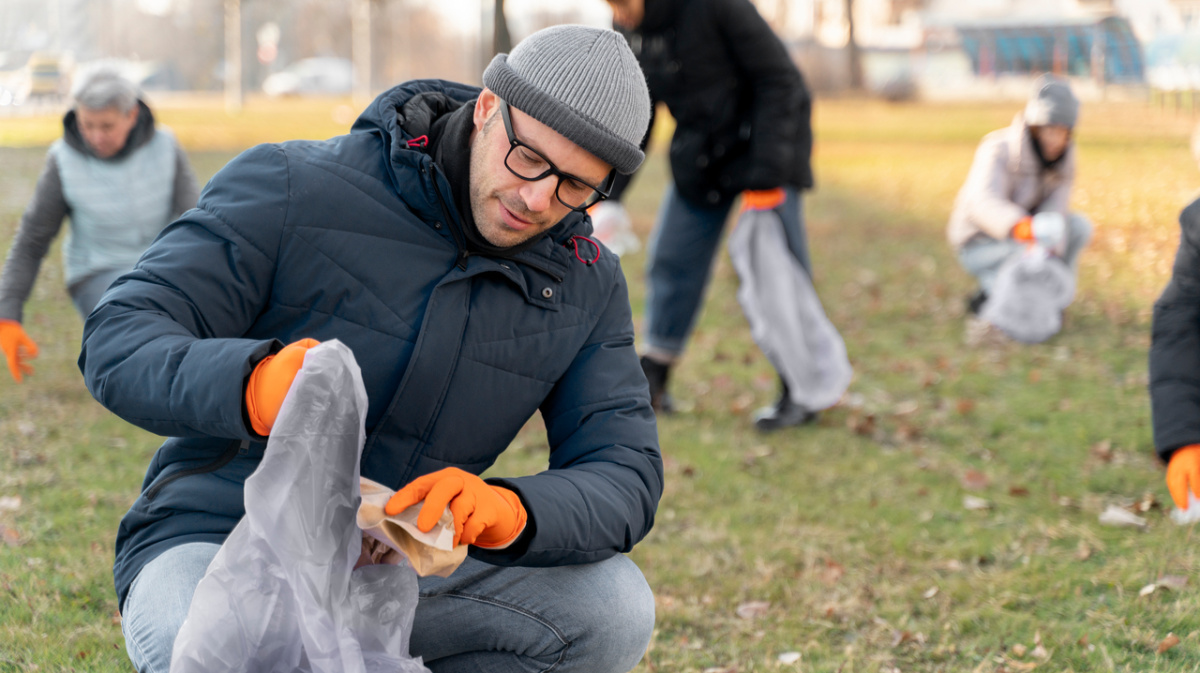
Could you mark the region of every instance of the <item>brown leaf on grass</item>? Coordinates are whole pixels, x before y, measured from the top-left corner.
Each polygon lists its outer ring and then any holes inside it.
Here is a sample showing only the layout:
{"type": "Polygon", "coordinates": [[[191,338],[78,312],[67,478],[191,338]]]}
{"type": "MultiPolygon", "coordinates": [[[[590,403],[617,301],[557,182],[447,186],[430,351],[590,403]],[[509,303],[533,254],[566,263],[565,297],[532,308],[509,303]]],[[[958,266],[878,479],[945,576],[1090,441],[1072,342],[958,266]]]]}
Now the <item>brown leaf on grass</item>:
{"type": "Polygon", "coordinates": [[[1014,654],[1019,657],[1024,657],[1027,653],[1027,649],[1025,645],[1017,643],[1010,648],[1013,653],[1014,654]]]}
{"type": "Polygon", "coordinates": [[[1154,509],[1161,509],[1161,504],[1153,493],[1147,492],[1141,498],[1134,506],[1135,511],[1144,513],[1154,509]]]}
{"type": "Polygon", "coordinates": [[[1026,487],[1018,485],[1011,485],[1008,492],[1010,496],[1015,497],[1027,497],[1030,493],[1026,487]]]}
{"type": "Polygon", "coordinates": [[[17,530],[1,525],[0,526],[0,537],[7,546],[14,547],[21,545],[21,537],[17,530]]]}
{"type": "Polygon", "coordinates": [[[919,403],[914,400],[907,400],[897,404],[893,409],[893,415],[898,416],[903,416],[910,415],[919,410],[919,403]]]}
{"type": "Polygon", "coordinates": [[[895,433],[895,440],[899,443],[905,443],[915,441],[921,436],[921,432],[916,426],[906,423],[899,425],[895,433]]]}
{"type": "Polygon", "coordinates": [[[690,478],[695,476],[696,472],[695,468],[690,465],[685,465],[681,470],[682,475],[690,478]]]}
{"type": "Polygon", "coordinates": [[[114,610],[110,620],[111,624],[116,626],[120,626],[122,621],[121,615],[118,610],[114,610]]]}
{"type": "Polygon", "coordinates": [[[1039,383],[1041,379],[1042,375],[1040,369],[1031,369],[1028,375],[1028,381],[1033,384],[1039,383]]]}
{"type": "Polygon", "coordinates": [[[1143,587],[1138,593],[1138,597],[1143,597],[1148,596],[1152,594],[1157,590],[1158,586],[1154,582],[1143,587]]]}
{"type": "Polygon", "coordinates": [[[1031,653],[1032,656],[1039,659],[1045,660],[1050,658],[1050,654],[1045,648],[1042,644],[1038,644],[1031,653]]]}
{"type": "Polygon", "coordinates": [[[956,401],[956,410],[959,415],[967,415],[973,412],[976,405],[974,401],[970,399],[963,398],[956,401]]]}
{"type": "Polygon", "coordinates": [[[1111,463],[1114,456],[1111,440],[1106,439],[1093,445],[1089,451],[1092,456],[1105,463],[1111,463]]]}
{"type": "Polygon", "coordinates": [[[1076,548],[1075,559],[1079,561],[1084,561],[1090,558],[1093,554],[1093,550],[1085,541],[1080,540],[1076,548]]]}
{"type": "Polygon", "coordinates": [[[827,585],[833,585],[839,582],[845,573],[845,567],[834,561],[828,559],[824,561],[824,566],[820,573],[821,580],[827,585]]]}
{"type": "Polygon", "coordinates": [[[766,601],[748,601],[738,606],[735,610],[736,615],[743,619],[753,619],[765,616],[768,612],[770,607],[770,603],[766,601]]]}
{"type": "Polygon", "coordinates": [[[961,475],[960,480],[963,487],[967,489],[976,491],[986,489],[990,484],[990,479],[986,474],[980,471],[972,469],[968,469],[961,475]]]}
{"type": "Polygon", "coordinates": [[[1157,654],[1162,654],[1174,647],[1180,643],[1180,638],[1172,633],[1170,633],[1158,644],[1156,651],[1157,654]]]}
{"type": "Polygon", "coordinates": [[[864,436],[870,436],[874,434],[876,426],[875,418],[874,414],[869,414],[861,415],[857,413],[853,413],[847,419],[847,428],[856,434],[864,436]]]}
{"type": "Polygon", "coordinates": [[[904,630],[902,631],[894,631],[892,641],[890,646],[894,648],[904,643],[914,640],[913,634],[910,631],[904,630]]]}
{"type": "Polygon", "coordinates": [[[1084,634],[1076,643],[1078,646],[1086,648],[1089,644],[1089,640],[1087,634],[1084,634]]]}
{"type": "Polygon", "coordinates": [[[1073,404],[1071,398],[1063,398],[1058,402],[1057,406],[1057,410],[1061,412],[1071,411],[1073,404]]]}

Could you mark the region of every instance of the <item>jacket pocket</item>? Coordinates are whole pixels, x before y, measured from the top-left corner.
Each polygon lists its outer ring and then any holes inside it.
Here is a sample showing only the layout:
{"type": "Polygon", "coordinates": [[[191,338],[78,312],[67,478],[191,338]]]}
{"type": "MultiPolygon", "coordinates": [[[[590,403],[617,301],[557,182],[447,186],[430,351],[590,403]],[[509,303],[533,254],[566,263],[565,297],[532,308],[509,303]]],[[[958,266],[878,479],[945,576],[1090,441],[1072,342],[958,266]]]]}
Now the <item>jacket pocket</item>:
{"type": "Polygon", "coordinates": [[[144,496],[147,501],[152,501],[165,486],[181,478],[214,472],[229,464],[242,451],[248,450],[250,442],[246,440],[230,442],[226,449],[214,460],[196,467],[183,469],[162,477],[145,491],[144,496]]]}

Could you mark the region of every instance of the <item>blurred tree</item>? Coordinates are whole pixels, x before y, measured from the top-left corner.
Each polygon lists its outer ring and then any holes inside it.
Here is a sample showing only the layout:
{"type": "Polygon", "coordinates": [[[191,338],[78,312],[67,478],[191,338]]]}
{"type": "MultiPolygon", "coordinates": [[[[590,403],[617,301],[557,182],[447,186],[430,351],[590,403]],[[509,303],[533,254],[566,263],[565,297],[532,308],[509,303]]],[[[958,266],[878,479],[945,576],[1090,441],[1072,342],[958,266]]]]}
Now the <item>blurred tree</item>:
{"type": "Polygon", "coordinates": [[[511,51],[513,45],[504,8],[504,4],[505,0],[494,0],[494,25],[492,51],[492,57],[499,53],[507,53],[511,51]]]}
{"type": "Polygon", "coordinates": [[[850,88],[856,91],[862,90],[864,82],[861,56],[855,35],[854,0],[844,0],[845,6],[845,14],[847,25],[847,48],[849,64],[850,88]]]}

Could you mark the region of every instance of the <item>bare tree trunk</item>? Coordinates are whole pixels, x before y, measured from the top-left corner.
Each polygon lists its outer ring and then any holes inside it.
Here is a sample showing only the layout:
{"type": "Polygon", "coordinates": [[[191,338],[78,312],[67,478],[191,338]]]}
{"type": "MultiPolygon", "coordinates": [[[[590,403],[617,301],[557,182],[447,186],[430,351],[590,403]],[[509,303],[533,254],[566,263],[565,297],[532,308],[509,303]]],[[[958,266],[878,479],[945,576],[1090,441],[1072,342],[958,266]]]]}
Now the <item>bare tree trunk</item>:
{"type": "Polygon", "coordinates": [[[854,7],[854,0],[844,0],[848,37],[847,45],[849,65],[850,88],[855,91],[862,91],[864,82],[860,51],[855,36],[854,7]]]}
{"type": "Polygon", "coordinates": [[[512,46],[512,39],[508,27],[506,17],[504,10],[504,0],[494,0],[493,43],[492,55],[511,52],[512,46]]]}
{"type": "Polygon", "coordinates": [[[368,104],[371,99],[372,75],[372,0],[353,0],[351,8],[351,19],[353,78],[353,100],[358,107],[368,104]]]}
{"type": "Polygon", "coordinates": [[[242,76],[242,44],[240,0],[225,0],[224,4],[225,10],[224,24],[225,30],[225,104],[227,112],[235,113],[241,110],[243,105],[242,76]]]}

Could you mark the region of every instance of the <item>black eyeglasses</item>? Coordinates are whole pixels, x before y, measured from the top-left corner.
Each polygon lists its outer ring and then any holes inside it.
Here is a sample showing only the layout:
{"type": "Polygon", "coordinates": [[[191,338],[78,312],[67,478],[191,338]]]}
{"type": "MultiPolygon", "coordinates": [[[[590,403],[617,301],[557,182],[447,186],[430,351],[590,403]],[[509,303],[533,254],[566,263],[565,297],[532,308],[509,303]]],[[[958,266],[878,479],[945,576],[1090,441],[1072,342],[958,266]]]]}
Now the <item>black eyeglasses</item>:
{"type": "Polygon", "coordinates": [[[611,171],[605,180],[603,187],[594,186],[579,178],[558,169],[540,153],[517,139],[513,131],[508,104],[502,99],[497,98],[510,147],[505,159],[505,164],[509,171],[521,179],[532,182],[540,181],[551,175],[557,176],[558,180],[555,191],[556,197],[563,205],[574,211],[584,211],[596,203],[608,197],[615,179],[615,170],[611,171]]]}

